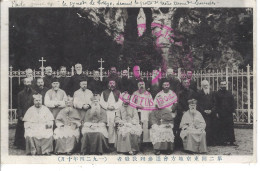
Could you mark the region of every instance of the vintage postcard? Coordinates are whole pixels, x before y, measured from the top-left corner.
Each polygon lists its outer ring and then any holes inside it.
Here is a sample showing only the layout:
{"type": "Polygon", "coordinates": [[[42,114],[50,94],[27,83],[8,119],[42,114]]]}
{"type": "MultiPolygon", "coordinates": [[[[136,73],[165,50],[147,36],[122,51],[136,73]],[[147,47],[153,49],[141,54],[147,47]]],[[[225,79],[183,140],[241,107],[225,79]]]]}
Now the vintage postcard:
{"type": "Polygon", "coordinates": [[[256,105],[256,2],[251,0],[84,0],[1,0],[1,164],[111,164],[135,164],[216,163],[256,163],[257,138],[256,129],[257,124],[256,105]]]}

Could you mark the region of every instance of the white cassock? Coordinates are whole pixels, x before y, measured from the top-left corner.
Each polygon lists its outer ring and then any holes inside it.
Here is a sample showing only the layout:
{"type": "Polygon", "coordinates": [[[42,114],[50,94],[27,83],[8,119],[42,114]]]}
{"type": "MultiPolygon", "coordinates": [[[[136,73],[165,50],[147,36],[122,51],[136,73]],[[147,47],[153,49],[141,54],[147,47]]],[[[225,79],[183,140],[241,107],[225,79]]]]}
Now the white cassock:
{"type": "Polygon", "coordinates": [[[25,132],[24,136],[26,140],[26,153],[29,154],[42,154],[49,153],[53,151],[53,124],[54,118],[51,112],[46,106],[42,105],[39,109],[34,106],[30,107],[25,114],[24,118],[23,118],[25,130],[25,132]]]}
{"type": "Polygon", "coordinates": [[[171,112],[173,104],[177,103],[177,95],[171,90],[170,89],[168,93],[165,93],[163,90],[159,92],[156,96],[154,100],[154,104],[158,106],[158,107],[162,109],[163,108],[169,109],[171,112]]]}
{"type": "Polygon", "coordinates": [[[88,89],[87,88],[84,92],[80,87],[80,89],[74,92],[74,97],[73,97],[74,99],[73,104],[76,109],[78,109],[79,112],[81,116],[81,120],[83,120],[84,115],[85,117],[86,111],[87,110],[82,109],[83,105],[91,105],[91,99],[93,96],[93,92],[88,89]]]}
{"type": "Polygon", "coordinates": [[[143,131],[143,142],[151,142],[150,139],[150,133],[148,127],[149,116],[151,112],[151,111],[155,109],[153,99],[151,94],[147,91],[141,94],[138,90],[136,91],[135,91],[131,97],[130,101],[130,105],[134,106],[132,107],[140,106],[140,105],[144,107],[143,109],[138,109],[138,113],[139,111],[141,114],[140,119],[142,123],[143,131]]]}
{"type": "MultiPolygon", "coordinates": [[[[108,97],[108,98],[107,102],[105,102],[103,94],[103,92],[102,92],[100,100],[100,104],[102,108],[106,110],[107,117],[108,133],[108,142],[111,143],[115,143],[116,141],[115,121],[116,111],[117,113],[119,109],[122,105],[122,101],[119,97],[117,103],[116,101],[113,92],[111,91],[108,97]],[[113,110],[112,111],[107,109],[108,106],[114,106],[115,109],[113,110]]],[[[121,94],[118,96],[121,97],[121,94]]]]}
{"type": "Polygon", "coordinates": [[[67,98],[67,96],[64,90],[60,89],[59,89],[56,91],[52,89],[51,89],[46,92],[44,100],[44,104],[49,108],[53,115],[56,120],[57,115],[60,111],[61,109],[65,107],[65,102],[67,98]],[[58,103],[61,105],[57,107],[55,107],[55,103],[56,104],[58,103]]]}

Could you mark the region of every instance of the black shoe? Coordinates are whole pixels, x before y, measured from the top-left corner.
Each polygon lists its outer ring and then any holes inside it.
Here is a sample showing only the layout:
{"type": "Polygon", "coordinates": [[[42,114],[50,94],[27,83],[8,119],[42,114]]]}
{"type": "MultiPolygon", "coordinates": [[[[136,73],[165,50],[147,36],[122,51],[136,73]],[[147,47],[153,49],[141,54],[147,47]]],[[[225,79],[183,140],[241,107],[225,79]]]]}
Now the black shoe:
{"type": "Polygon", "coordinates": [[[160,155],[160,152],[161,151],[157,150],[153,153],[156,155],[160,155]]]}
{"type": "Polygon", "coordinates": [[[233,142],[231,142],[230,141],[229,146],[237,146],[239,145],[233,142]]]}

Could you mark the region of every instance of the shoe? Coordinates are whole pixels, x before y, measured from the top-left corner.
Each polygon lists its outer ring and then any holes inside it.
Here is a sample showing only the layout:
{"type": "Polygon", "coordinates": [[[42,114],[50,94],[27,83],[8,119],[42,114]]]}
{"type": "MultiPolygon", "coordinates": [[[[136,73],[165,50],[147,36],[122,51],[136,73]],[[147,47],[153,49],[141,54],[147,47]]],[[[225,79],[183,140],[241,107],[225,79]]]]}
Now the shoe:
{"type": "Polygon", "coordinates": [[[70,155],[73,153],[68,152],[65,154],[70,155]]]}
{"type": "Polygon", "coordinates": [[[131,151],[130,150],[129,155],[133,155],[133,151],[131,151]]]}
{"type": "Polygon", "coordinates": [[[232,142],[231,143],[230,141],[229,146],[238,146],[236,143],[232,142]]]}
{"type": "Polygon", "coordinates": [[[153,153],[156,155],[160,155],[160,152],[161,151],[157,150],[153,153]]]}
{"type": "Polygon", "coordinates": [[[60,155],[62,153],[56,152],[55,155],[60,155]]]}

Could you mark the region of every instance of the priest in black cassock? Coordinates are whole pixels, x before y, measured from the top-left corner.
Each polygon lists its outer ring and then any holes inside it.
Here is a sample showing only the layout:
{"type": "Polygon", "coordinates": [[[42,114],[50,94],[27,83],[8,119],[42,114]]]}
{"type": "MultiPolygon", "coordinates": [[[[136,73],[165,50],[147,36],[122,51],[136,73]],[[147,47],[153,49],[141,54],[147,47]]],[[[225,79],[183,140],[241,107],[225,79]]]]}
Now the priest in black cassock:
{"type": "Polygon", "coordinates": [[[234,97],[231,92],[226,89],[227,85],[226,81],[221,81],[220,86],[220,90],[217,91],[215,97],[216,102],[215,103],[215,109],[220,123],[219,128],[219,132],[218,139],[219,141],[222,145],[226,145],[237,146],[236,142],[235,144],[234,124],[233,120],[233,116],[235,113],[235,102],[234,97]]]}
{"type": "Polygon", "coordinates": [[[93,74],[93,78],[91,79],[90,80],[88,84],[88,89],[91,90],[94,95],[100,95],[102,93],[103,89],[104,86],[99,77],[100,77],[99,72],[100,71],[94,71],[93,74]]]}
{"type": "Polygon", "coordinates": [[[136,66],[133,67],[133,76],[130,80],[129,83],[130,81],[129,87],[128,85],[129,92],[127,93],[132,94],[137,90],[138,90],[138,84],[140,80],[144,80],[143,79],[141,76],[140,71],[140,67],[136,65],[136,66]]]}
{"type": "Polygon", "coordinates": [[[25,145],[24,130],[24,125],[23,118],[26,112],[34,103],[33,95],[37,93],[31,88],[31,79],[29,78],[25,78],[24,81],[24,89],[18,93],[18,106],[17,108],[18,122],[16,126],[15,140],[14,143],[15,146],[20,149],[25,149],[25,145]]]}
{"type": "Polygon", "coordinates": [[[68,89],[70,78],[66,76],[67,71],[65,66],[61,66],[60,69],[60,77],[59,75],[58,79],[60,83],[60,88],[66,92],[68,94],[69,89],[68,89]]]}
{"type": "Polygon", "coordinates": [[[78,64],[75,65],[75,67],[76,73],[71,77],[68,88],[69,90],[68,94],[72,97],[73,97],[75,91],[79,89],[80,89],[80,81],[83,80],[87,80],[87,76],[84,74],[83,73],[82,69],[82,65],[78,63],[78,64]]]}
{"type": "Polygon", "coordinates": [[[198,110],[202,115],[206,123],[206,136],[207,144],[208,146],[213,145],[216,143],[216,138],[215,140],[216,134],[216,129],[214,125],[216,125],[216,115],[214,109],[214,95],[212,91],[210,91],[209,83],[206,79],[201,82],[202,90],[198,91],[198,99],[197,108],[198,110]]]}
{"type": "Polygon", "coordinates": [[[43,78],[44,82],[46,88],[51,89],[52,87],[52,79],[54,78],[52,74],[52,68],[49,66],[48,65],[45,69],[45,77],[43,78]]]}
{"type": "Polygon", "coordinates": [[[39,77],[41,78],[37,78],[36,85],[35,84],[34,89],[37,93],[42,95],[42,101],[44,105],[44,98],[46,93],[49,89],[44,86],[44,83],[43,78],[39,77]]]}

